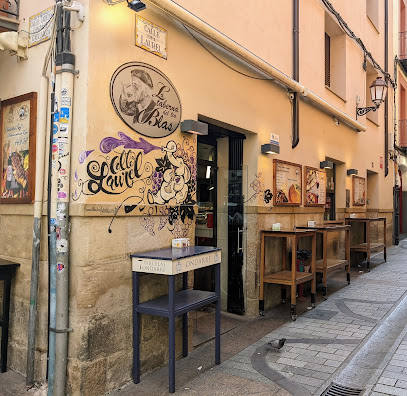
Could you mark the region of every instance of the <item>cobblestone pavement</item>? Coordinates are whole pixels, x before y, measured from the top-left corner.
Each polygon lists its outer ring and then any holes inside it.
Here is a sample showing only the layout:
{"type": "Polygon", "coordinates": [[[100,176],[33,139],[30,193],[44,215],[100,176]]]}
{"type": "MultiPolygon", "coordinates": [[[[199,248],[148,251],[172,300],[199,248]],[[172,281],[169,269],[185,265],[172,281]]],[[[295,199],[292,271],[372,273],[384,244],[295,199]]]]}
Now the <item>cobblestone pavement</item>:
{"type": "Polygon", "coordinates": [[[362,274],[348,286],[328,296],[328,299],[298,318],[295,322],[286,323],[208,372],[184,386],[176,394],[211,395],[217,394],[236,395],[254,394],[259,395],[292,395],[296,396],[321,395],[328,386],[334,383],[339,386],[362,390],[364,395],[407,395],[407,242],[401,241],[399,246],[388,249],[388,262],[383,264],[382,253],[373,258],[371,272],[362,274]],[[284,347],[279,351],[271,347],[267,342],[285,337],[287,339],[284,347]]]}
{"type": "MultiPolygon", "coordinates": [[[[320,395],[331,385],[359,389],[364,396],[407,395],[407,240],[402,240],[399,246],[389,248],[387,252],[388,261],[384,264],[382,252],[371,259],[371,273],[365,272],[358,274],[359,269],[365,271],[365,265],[358,269],[352,268],[353,274],[351,284],[347,285],[342,272],[328,279],[328,299],[321,302],[322,296],[318,292],[316,309],[307,310],[307,303],[299,304],[298,319],[294,322],[285,320],[289,317],[289,305],[283,305],[266,313],[265,317],[259,317],[222,336],[222,364],[213,367],[214,343],[209,342],[191,352],[187,358],[176,360],[176,395],[214,396],[219,395],[297,396],[320,395]],[[286,337],[285,346],[279,352],[271,347],[267,342],[286,337]]],[[[143,376],[139,384],[131,383],[119,390],[111,393],[110,396],[151,395],[168,395],[168,367],[163,367],[143,376]]],[[[0,395],[19,395],[24,383],[24,378],[11,371],[0,375],[0,395]]]]}

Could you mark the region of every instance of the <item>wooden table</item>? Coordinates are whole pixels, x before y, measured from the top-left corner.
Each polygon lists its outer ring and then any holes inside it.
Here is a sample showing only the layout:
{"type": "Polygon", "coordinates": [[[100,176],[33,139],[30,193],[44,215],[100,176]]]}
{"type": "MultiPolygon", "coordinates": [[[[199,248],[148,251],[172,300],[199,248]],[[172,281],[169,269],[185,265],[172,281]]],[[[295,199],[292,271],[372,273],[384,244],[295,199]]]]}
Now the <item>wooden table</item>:
{"type": "Polygon", "coordinates": [[[367,269],[370,273],[370,260],[371,252],[379,251],[383,250],[384,254],[384,261],[387,262],[386,247],[386,217],[368,218],[352,218],[348,217],[350,218],[345,218],[346,224],[349,225],[360,223],[364,224],[365,230],[365,235],[364,242],[350,247],[350,252],[364,252],[367,257],[367,269]],[[383,232],[383,243],[375,243],[371,242],[370,233],[370,224],[374,222],[379,222],[383,221],[384,225],[383,232]]]}
{"type": "MultiPolygon", "coordinates": [[[[327,275],[339,268],[345,267],[347,270],[347,281],[350,285],[350,230],[351,226],[349,225],[334,224],[330,223],[328,224],[324,223],[323,225],[317,225],[311,229],[316,229],[318,233],[322,234],[322,259],[316,261],[316,273],[323,273],[323,297],[327,298],[327,275]],[[333,258],[328,258],[327,248],[328,244],[328,234],[333,232],[345,232],[345,259],[333,258]]],[[[295,227],[298,229],[309,229],[309,227],[295,227]]]]}
{"type": "Polygon", "coordinates": [[[194,246],[183,248],[171,248],[131,255],[133,276],[133,382],[140,383],[140,314],[146,314],[167,317],[169,322],[169,393],[175,393],[175,320],[177,316],[183,315],[183,357],[188,356],[188,312],[213,303],[215,304],[215,364],[220,365],[220,274],[221,248],[205,246],[194,246]],[[140,303],[139,298],[139,273],[146,273],[168,275],[169,294],[151,300],[140,303]],[[205,267],[215,265],[215,292],[196,290],[188,290],[188,271],[205,267]],[[183,290],[176,292],[175,287],[175,275],[183,273],[183,290]]]}
{"type": "MultiPolygon", "coordinates": [[[[315,308],[315,303],[316,281],[315,277],[316,255],[316,230],[297,230],[282,230],[278,231],[270,230],[265,230],[261,231],[261,252],[260,275],[260,291],[259,306],[260,314],[264,314],[264,284],[267,283],[291,286],[291,316],[292,320],[296,320],[296,286],[306,282],[311,281],[311,305],[315,308]],[[282,265],[283,270],[271,274],[265,275],[265,242],[267,237],[283,238],[282,265]],[[310,272],[300,272],[296,270],[297,254],[298,243],[299,239],[305,237],[312,237],[312,252],[310,272]],[[291,270],[287,270],[287,239],[292,238],[292,259],[291,270]]],[[[282,297],[284,303],[286,296],[286,289],[282,288],[282,297]]]]}
{"type": "Polygon", "coordinates": [[[9,318],[10,299],[11,291],[11,281],[14,276],[16,271],[20,264],[6,260],[0,258],[0,280],[4,281],[3,304],[3,309],[2,314],[0,318],[0,325],[2,328],[1,336],[0,365],[0,372],[7,372],[7,358],[8,340],[9,318]]]}

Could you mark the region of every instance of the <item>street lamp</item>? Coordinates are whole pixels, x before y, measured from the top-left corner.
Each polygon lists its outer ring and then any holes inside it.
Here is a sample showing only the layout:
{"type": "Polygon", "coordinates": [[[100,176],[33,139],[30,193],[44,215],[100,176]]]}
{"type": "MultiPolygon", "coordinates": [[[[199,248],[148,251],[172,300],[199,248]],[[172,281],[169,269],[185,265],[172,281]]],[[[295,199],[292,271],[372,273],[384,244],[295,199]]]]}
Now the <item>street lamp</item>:
{"type": "Polygon", "coordinates": [[[377,79],[373,81],[370,87],[370,91],[371,99],[375,106],[362,108],[357,108],[357,116],[361,116],[365,115],[372,110],[372,111],[376,111],[379,107],[384,101],[387,93],[387,86],[386,82],[382,80],[382,77],[377,77],[377,79]]]}

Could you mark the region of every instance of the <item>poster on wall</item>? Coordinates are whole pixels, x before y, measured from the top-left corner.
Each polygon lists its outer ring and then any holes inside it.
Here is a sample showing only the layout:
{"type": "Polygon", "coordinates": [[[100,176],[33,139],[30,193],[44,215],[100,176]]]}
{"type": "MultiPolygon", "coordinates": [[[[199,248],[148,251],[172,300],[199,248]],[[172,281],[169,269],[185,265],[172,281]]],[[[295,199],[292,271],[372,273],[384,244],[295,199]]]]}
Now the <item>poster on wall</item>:
{"type": "Polygon", "coordinates": [[[274,160],[274,204],[282,206],[287,205],[300,206],[302,201],[302,166],[300,165],[278,160],[274,160]]]}
{"type": "Polygon", "coordinates": [[[1,161],[2,167],[2,177],[0,203],[31,203],[34,198],[33,194],[35,170],[35,145],[37,110],[37,93],[30,93],[7,100],[1,102],[1,110],[0,114],[1,124],[1,130],[0,139],[2,147],[1,161]]]}
{"type": "Polygon", "coordinates": [[[181,119],[181,102],[178,93],[172,83],[162,72],[150,65],[138,62],[129,62],[119,67],[113,74],[110,84],[110,96],[112,104],[117,114],[126,125],[136,132],[147,137],[160,138],[170,135],[177,129],[181,119]]]}
{"type": "Polygon", "coordinates": [[[305,192],[305,206],[321,206],[325,205],[326,201],[326,174],[324,170],[319,169],[306,166],[305,169],[305,183],[306,187],[305,192]]]}
{"type": "Polygon", "coordinates": [[[357,176],[353,176],[353,205],[356,206],[364,206],[366,202],[365,201],[365,178],[357,176]]]}

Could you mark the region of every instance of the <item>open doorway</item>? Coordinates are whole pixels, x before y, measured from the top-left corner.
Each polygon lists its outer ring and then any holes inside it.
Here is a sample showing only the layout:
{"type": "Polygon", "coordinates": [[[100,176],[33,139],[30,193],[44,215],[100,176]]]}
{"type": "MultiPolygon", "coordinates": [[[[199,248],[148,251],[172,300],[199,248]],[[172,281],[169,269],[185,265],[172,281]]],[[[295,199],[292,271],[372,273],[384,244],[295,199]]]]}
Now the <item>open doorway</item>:
{"type": "MultiPolygon", "coordinates": [[[[197,200],[198,212],[196,216],[195,245],[217,246],[222,248],[221,277],[221,306],[223,312],[240,315],[245,314],[244,282],[245,244],[245,208],[244,198],[247,193],[247,181],[244,176],[248,173],[243,171],[243,143],[245,135],[219,126],[208,123],[208,136],[197,136],[197,200]]],[[[213,338],[213,327],[209,326],[212,320],[211,314],[197,312],[194,325],[194,346],[213,338]]],[[[194,270],[194,289],[214,291],[214,273],[210,267],[194,270]]],[[[228,331],[242,323],[242,319],[235,316],[224,313],[222,319],[221,332],[228,331]]]]}

